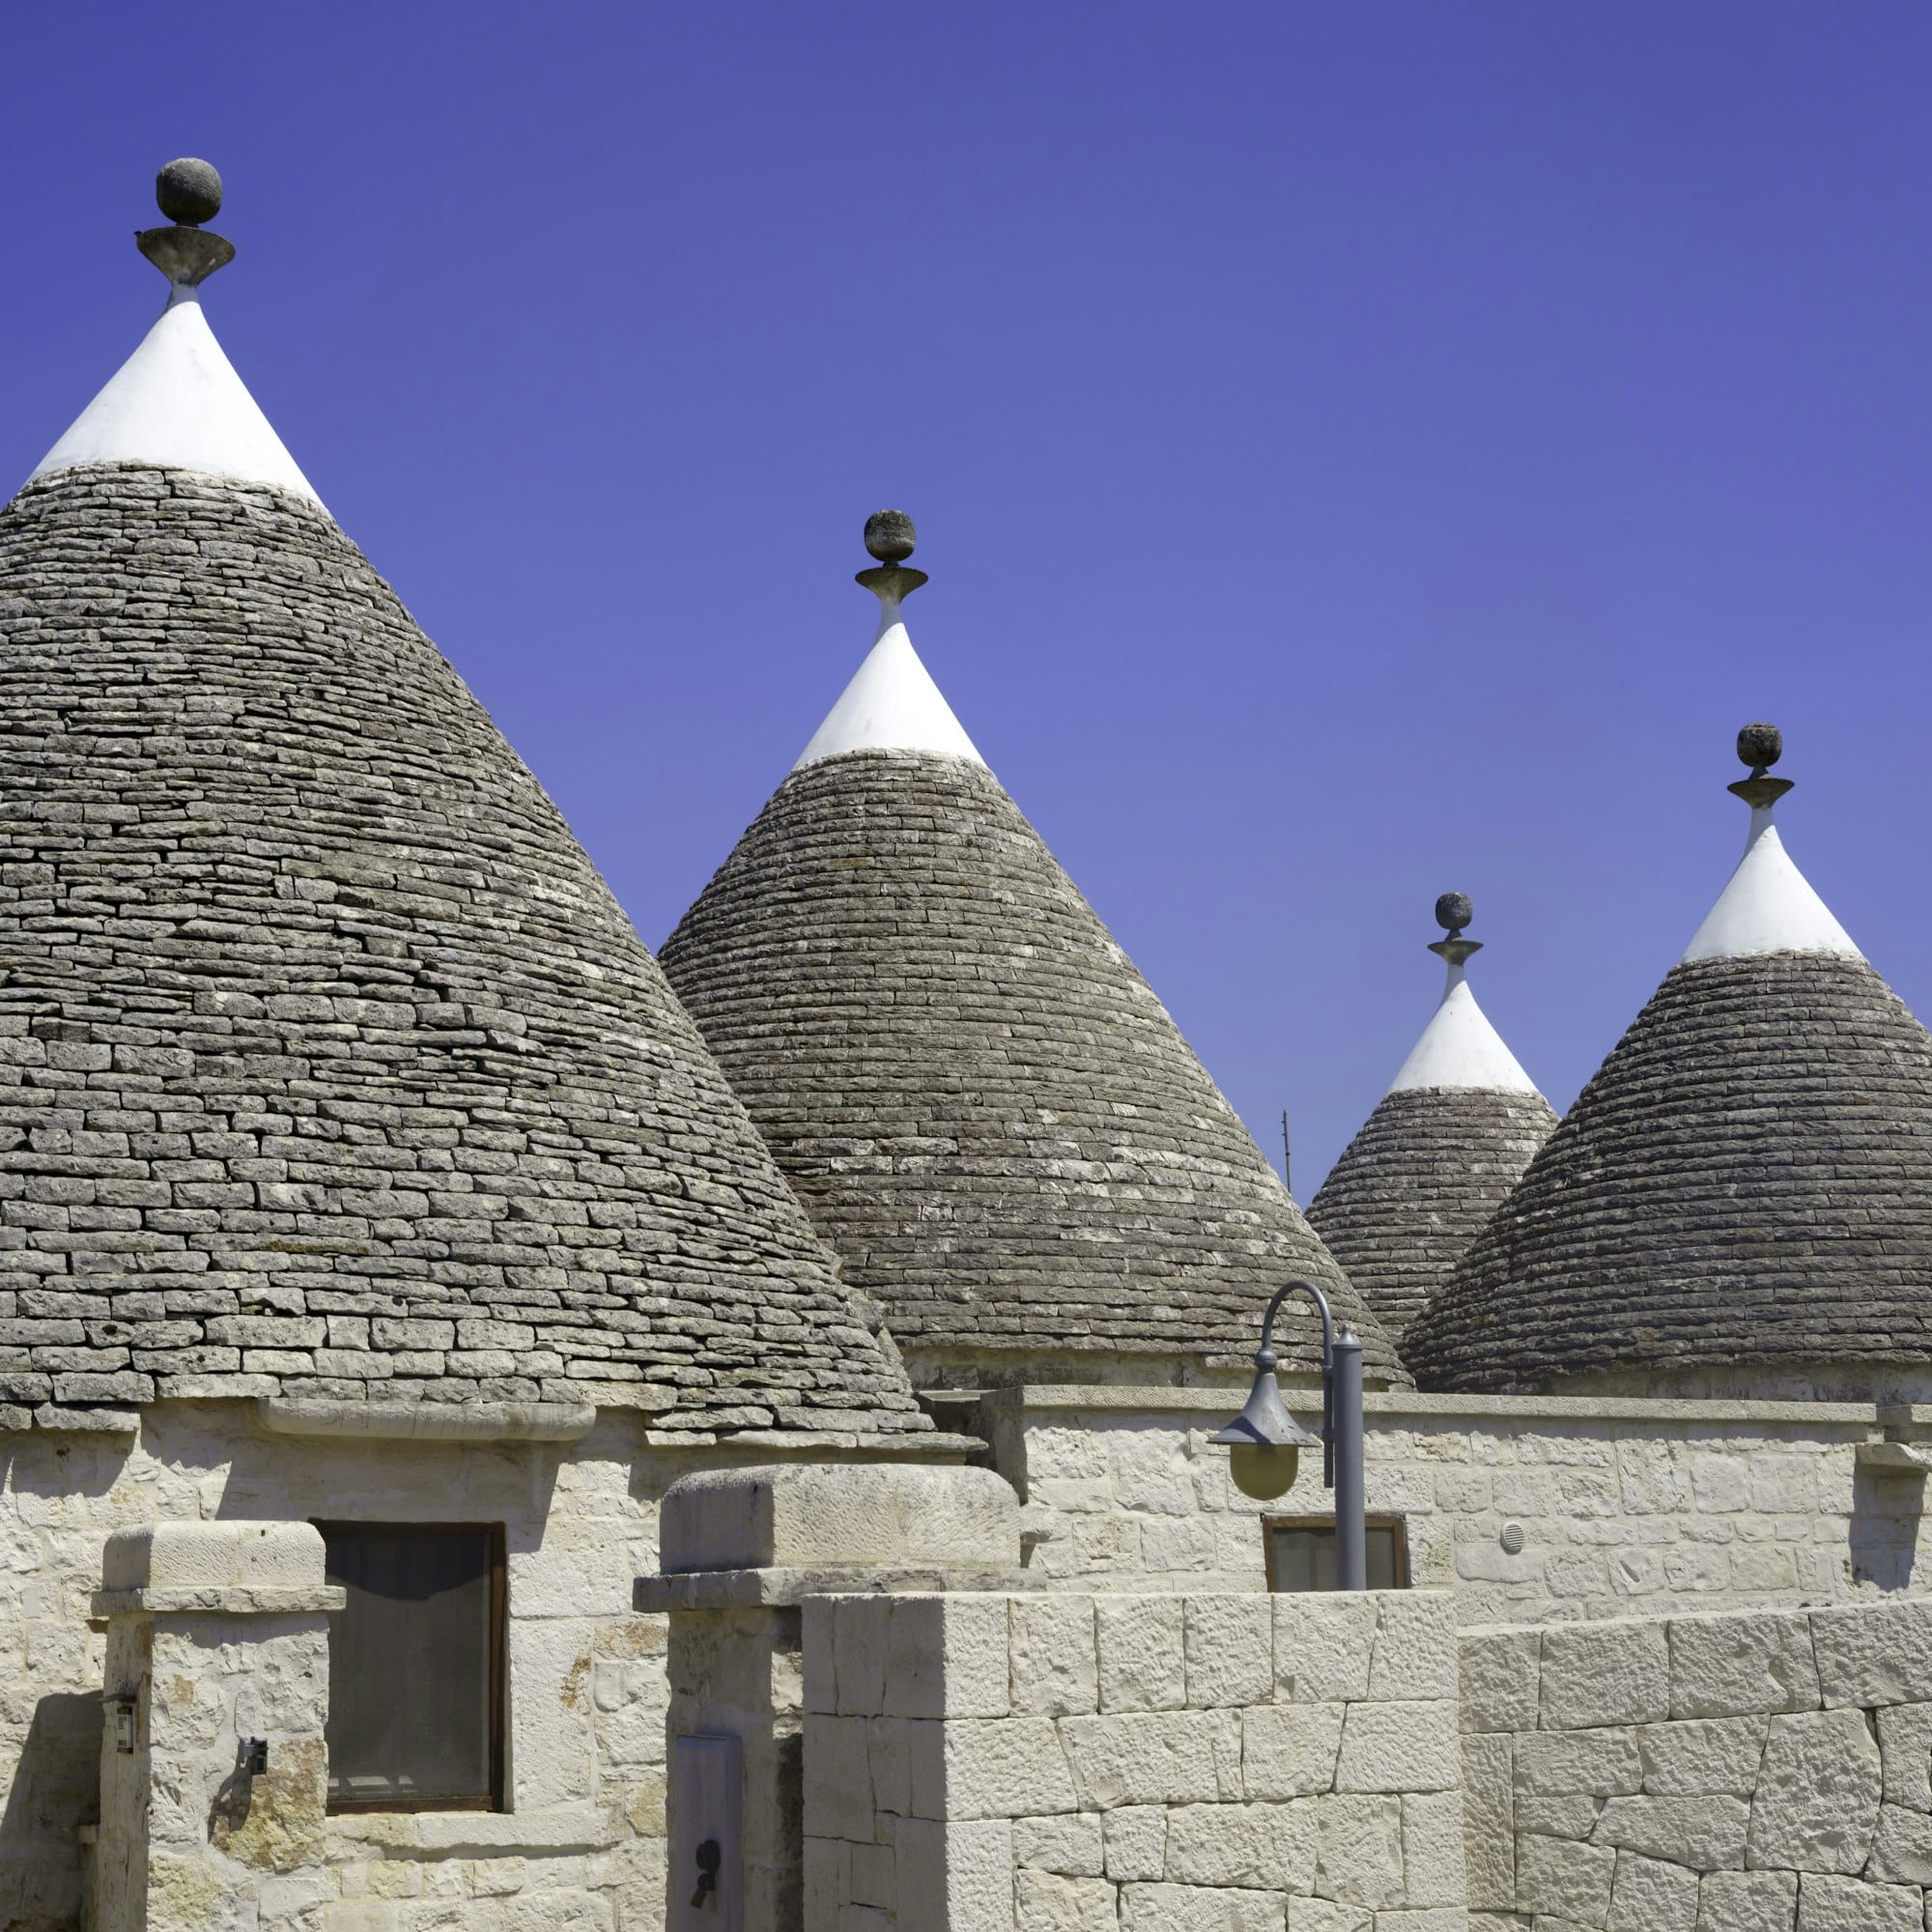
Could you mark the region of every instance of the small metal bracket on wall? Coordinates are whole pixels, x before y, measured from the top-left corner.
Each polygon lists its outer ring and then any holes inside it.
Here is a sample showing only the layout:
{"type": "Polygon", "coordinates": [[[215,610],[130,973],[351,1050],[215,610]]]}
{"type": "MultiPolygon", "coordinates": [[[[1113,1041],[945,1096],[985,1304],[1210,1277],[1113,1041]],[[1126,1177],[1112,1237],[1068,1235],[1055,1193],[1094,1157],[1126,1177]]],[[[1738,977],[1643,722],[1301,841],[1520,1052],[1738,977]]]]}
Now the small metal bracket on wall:
{"type": "Polygon", "coordinates": [[[136,1753],[138,1738],[138,1698],[130,1693],[108,1699],[116,1750],[119,1754],[129,1755],[136,1753]]]}
{"type": "Polygon", "coordinates": [[[269,1768],[269,1741],[258,1737],[243,1740],[242,1750],[242,1768],[249,1776],[265,1776],[269,1768]]]}

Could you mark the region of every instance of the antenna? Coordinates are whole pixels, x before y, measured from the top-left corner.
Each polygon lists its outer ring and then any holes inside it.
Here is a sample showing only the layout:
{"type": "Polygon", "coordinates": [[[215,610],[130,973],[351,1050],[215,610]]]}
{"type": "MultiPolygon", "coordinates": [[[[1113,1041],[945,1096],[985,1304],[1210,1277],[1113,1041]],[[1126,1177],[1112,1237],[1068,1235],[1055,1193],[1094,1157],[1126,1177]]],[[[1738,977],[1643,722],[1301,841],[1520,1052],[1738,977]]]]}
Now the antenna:
{"type": "Polygon", "coordinates": [[[1283,1172],[1284,1185],[1292,1195],[1292,1155],[1289,1116],[1288,1110],[1284,1107],[1281,1118],[1284,1163],[1283,1172]]]}

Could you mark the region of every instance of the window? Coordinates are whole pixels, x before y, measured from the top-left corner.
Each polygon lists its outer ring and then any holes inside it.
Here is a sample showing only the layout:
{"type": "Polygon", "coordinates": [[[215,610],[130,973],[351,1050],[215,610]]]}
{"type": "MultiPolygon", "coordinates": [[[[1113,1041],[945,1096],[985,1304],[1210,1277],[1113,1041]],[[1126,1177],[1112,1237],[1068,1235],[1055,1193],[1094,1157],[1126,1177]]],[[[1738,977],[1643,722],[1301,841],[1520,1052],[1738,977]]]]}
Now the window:
{"type": "MultiPolygon", "coordinates": [[[[1332,1518],[1264,1516],[1263,1522],[1267,1587],[1272,1592],[1333,1591],[1336,1587],[1335,1527],[1332,1518]]],[[[1410,1586],[1405,1519],[1399,1516],[1369,1516],[1366,1520],[1366,1569],[1369,1589],[1406,1588],[1410,1586]]]]}
{"type": "Polygon", "coordinates": [[[502,1526],[322,1522],[328,1582],[346,1589],[347,1605],[329,1619],[330,1690],[327,1727],[330,1810],[497,1809],[501,1806],[505,1587],[502,1526]]]}

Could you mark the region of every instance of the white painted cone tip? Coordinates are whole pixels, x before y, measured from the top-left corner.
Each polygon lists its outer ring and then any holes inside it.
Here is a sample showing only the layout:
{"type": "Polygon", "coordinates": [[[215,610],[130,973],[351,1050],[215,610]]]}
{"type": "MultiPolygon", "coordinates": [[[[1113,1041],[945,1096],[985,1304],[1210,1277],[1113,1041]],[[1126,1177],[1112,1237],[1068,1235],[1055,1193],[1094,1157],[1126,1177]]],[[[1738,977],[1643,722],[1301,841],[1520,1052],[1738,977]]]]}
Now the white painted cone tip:
{"type": "Polygon", "coordinates": [[[1436,1088],[1536,1094],[1538,1090],[1478,1005],[1460,968],[1452,968],[1449,984],[1437,1009],[1389,1088],[1389,1093],[1436,1088]]]}
{"type": "Polygon", "coordinates": [[[794,772],[841,753],[865,750],[898,750],[933,753],[985,764],[912,646],[906,628],[894,610],[888,610],[879,635],[870,651],[796,762],[794,772]]]}
{"type": "Polygon", "coordinates": [[[32,480],[89,464],[136,463],[269,485],[322,504],[315,492],[228,360],[191,291],[178,291],[147,335],[32,473],[32,480]]]}
{"type": "Polygon", "coordinates": [[[1785,851],[1767,808],[1753,812],[1752,828],[1744,856],[1683,955],[1680,964],[1789,951],[1862,958],[1861,952],[1785,851]]]}

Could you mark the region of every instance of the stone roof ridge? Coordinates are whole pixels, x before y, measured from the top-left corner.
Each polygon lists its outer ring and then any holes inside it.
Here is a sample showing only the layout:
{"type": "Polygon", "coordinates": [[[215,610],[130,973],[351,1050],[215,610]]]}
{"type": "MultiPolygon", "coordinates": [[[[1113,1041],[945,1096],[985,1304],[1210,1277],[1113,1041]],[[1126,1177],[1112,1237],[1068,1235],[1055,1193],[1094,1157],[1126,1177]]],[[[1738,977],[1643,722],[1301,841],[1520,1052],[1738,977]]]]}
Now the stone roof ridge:
{"type": "Polygon", "coordinates": [[[927,581],[926,573],[904,565],[916,542],[912,520],[899,511],[880,511],[867,523],[866,545],[881,565],[859,573],[856,581],[876,593],[880,604],[879,624],[871,649],[796,761],[794,772],[842,753],[864,751],[905,751],[959,757],[983,766],[984,761],[913,647],[902,614],[903,600],[927,581]]]}
{"type": "Polygon", "coordinates": [[[1681,964],[1782,952],[1863,957],[1857,946],[1786,852],[1772,816],[1777,800],[1792,787],[1790,781],[1767,777],[1768,768],[1782,753],[1781,735],[1771,725],[1751,724],[1739,734],[1739,756],[1753,767],[1752,776],[1728,787],[1750,807],[1750,820],[1744,852],[1720,895],[1682,955],[1681,964]]]}
{"type": "Polygon", "coordinates": [[[160,171],[156,198],[173,224],[143,231],[136,239],[142,253],[169,278],[166,307],[138,346],[37,466],[29,482],[81,467],[132,464],[198,472],[223,479],[272,486],[321,506],[321,499],[233,367],[208,323],[200,298],[200,284],[234,257],[232,244],[199,225],[220,211],[221,178],[204,161],[177,160],[160,171]]]}
{"type": "Polygon", "coordinates": [[[1473,917],[1470,900],[1463,894],[1444,894],[1436,900],[1436,919],[1449,935],[1428,948],[1445,960],[1447,978],[1439,1004],[1387,1091],[1391,1094],[1427,1089],[1459,1089],[1539,1094],[1537,1088],[1480,1007],[1466,980],[1466,962],[1482,944],[1463,937],[1463,929],[1473,917]]]}

